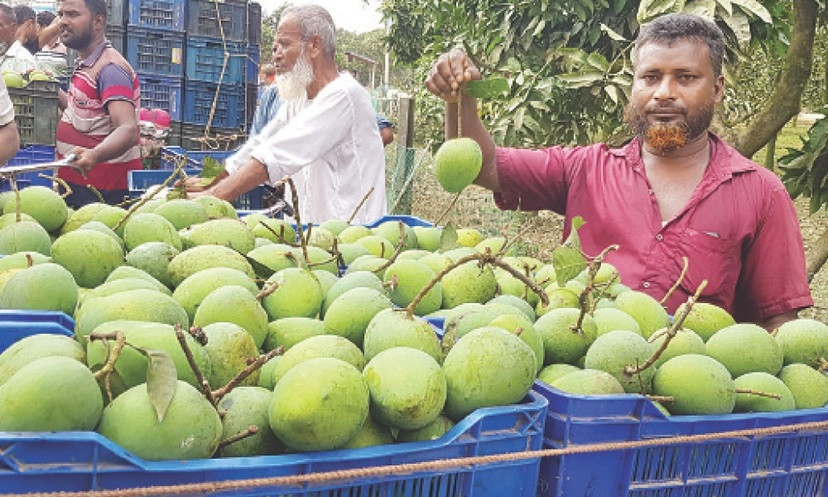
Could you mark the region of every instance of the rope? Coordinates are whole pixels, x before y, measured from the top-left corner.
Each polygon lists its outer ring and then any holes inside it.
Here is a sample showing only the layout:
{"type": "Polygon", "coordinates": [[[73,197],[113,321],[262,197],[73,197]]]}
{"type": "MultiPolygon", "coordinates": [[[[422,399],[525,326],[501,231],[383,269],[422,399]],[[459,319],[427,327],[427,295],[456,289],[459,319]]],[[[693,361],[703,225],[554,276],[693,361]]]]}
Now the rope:
{"type": "Polygon", "coordinates": [[[741,438],[764,435],[777,435],[786,433],[828,430],[828,421],[818,421],[763,428],[736,430],[695,435],[678,436],[630,442],[610,442],[567,447],[560,449],[551,449],[428,461],[424,462],[389,465],[288,476],[247,479],[98,491],[30,493],[26,494],[0,494],[0,497],[143,497],[162,495],[174,495],[269,487],[298,487],[308,484],[316,484],[381,476],[411,475],[415,473],[430,471],[461,470],[472,471],[474,466],[517,461],[546,457],[559,457],[568,455],[615,451],[706,442],[730,438],[741,438]]]}

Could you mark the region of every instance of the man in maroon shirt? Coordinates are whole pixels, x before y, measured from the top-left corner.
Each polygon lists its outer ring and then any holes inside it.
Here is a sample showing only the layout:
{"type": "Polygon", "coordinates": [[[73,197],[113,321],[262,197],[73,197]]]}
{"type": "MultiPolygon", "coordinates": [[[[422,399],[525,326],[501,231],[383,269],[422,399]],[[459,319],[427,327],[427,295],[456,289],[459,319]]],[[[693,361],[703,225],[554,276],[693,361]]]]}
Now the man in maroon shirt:
{"type": "MultiPolygon", "coordinates": [[[[461,83],[481,77],[478,69],[462,50],[456,49],[438,58],[425,83],[430,91],[450,103],[462,98],[462,134],[478,141],[483,151],[483,168],[475,183],[494,191],[497,205],[504,209],[538,210],[547,209],[566,215],[564,238],[574,216],[582,216],[587,224],[578,232],[585,252],[594,255],[613,243],[621,248],[607,256],[627,285],[661,299],[681,274],[683,256],[689,259],[689,270],[678,291],[665,303],[671,314],[705,279],[709,281],[701,299],[726,308],[738,321],[753,321],[769,329],[796,317],[799,310],[813,305],[806,277],[804,252],[796,211],[780,180],[771,172],[749,161],[708,130],[715,107],[722,101],[724,89],[722,70],[724,43],[721,31],[710,21],[689,14],[669,14],[642,27],[633,52],[634,76],[626,117],[637,137],[623,148],[613,149],[604,144],[570,148],[554,147],[541,150],[522,150],[496,147],[477,114],[475,99],[457,94],[461,83]]],[[[447,122],[456,122],[457,115],[449,115],[454,106],[447,106],[447,122]]]]}

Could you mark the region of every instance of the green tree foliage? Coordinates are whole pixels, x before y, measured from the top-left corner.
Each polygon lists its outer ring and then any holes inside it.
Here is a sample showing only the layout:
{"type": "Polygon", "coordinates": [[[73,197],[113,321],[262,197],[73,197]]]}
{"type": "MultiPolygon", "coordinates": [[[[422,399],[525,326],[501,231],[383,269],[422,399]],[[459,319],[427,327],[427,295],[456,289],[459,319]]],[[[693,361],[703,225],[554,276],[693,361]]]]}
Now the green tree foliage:
{"type": "Polygon", "coordinates": [[[627,134],[622,118],[631,82],[630,48],[640,23],[666,12],[688,11],[714,17],[729,40],[728,59],[734,64],[749,51],[753,40],[785,40],[785,16],[788,12],[784,6],[772,12],[756,0],[645,0],[641,1],[627,0],[488,0],[415,2],[411,0],[384,0],[384,14],[393,21],[389,43],[398,62],[409,62],[415,66],[419,77],[418,115],[431,112],[418,129],[425,131],[439,143],[442,128],[435,125],[442,107],[422,91],[422,80],[437,55],[456,45],[462,45],[478,62],[484,73],[507,78],[511,89],[509,95],[501,101],[483,103],[482,114],[498,143],[520,146],[540,146],[553,143],[621,142],[627,134]]]}

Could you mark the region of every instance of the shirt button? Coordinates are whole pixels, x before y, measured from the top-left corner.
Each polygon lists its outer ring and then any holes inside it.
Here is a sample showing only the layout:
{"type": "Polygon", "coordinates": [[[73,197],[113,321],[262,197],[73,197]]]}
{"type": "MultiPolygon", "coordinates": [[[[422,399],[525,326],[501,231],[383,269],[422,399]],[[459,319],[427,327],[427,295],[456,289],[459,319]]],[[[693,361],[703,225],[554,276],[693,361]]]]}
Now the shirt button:
{"type": "Polygon", "coordinates": [[[655,236],[655,237],[657,241],[662,241],[663,239],[662,233],[661,235],[660,233],[655,236]]]}
{"type": "Polygon", "coordinates": [[[642,285],[643,288],[649,288],[650,286],[650,282],[643,282],[642,285]]]}
{"type": "Polygon", "coordinates": [[[648,193],[651,195],[655,194],[654,193],[653,189],[648,189],[648,193]]]}

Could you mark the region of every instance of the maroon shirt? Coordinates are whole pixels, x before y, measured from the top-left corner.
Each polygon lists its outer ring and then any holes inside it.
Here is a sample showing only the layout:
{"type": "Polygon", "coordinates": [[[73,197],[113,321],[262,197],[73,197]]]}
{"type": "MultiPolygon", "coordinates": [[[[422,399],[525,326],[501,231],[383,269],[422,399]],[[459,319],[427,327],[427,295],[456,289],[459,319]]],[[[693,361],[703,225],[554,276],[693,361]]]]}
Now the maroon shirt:
{"type": "Polygon", "coordinates": [[[739,321],[759,321],[788,311],[813,306],[807,279],[803,245],[797,216],[789,195],[776,175],[748,160],[711,133],[711,161],[686,206],[663,226],[656,198],[646,176],[638,138],[621,149],[611,149],[604,144],[572,148],[553,147],[541,150],[497,149],[497,163],[501,192],[494,195],[500,209],[551,210],[566,216],[564,239],[569,235],[572,217],[581,216],[587,223],[578,231],[583,249],[588,255],[595,255],[613,243],[621,248],[609,254],[607,260],[618,269],[623,283],[660,300],[680,276],[683,256],[689,259],[689,270],[681,285],[665,304],[670,314],[693,293],[704,278],[709,281],[701,300],[726,308],[739,321]]]}

